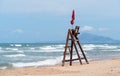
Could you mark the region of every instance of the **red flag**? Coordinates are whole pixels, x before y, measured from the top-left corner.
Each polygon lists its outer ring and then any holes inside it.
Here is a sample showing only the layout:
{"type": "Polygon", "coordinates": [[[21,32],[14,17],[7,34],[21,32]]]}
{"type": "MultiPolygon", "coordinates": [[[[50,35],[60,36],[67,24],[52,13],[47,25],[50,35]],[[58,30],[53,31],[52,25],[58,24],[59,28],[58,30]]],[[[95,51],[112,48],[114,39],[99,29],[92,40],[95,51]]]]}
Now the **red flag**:
{"type": "Polygon", "coordinates": [[[72,12],[72,16],[71,25],[75,24],[74,23],[75,18],[75,14],[74,9],[72,12]]]}

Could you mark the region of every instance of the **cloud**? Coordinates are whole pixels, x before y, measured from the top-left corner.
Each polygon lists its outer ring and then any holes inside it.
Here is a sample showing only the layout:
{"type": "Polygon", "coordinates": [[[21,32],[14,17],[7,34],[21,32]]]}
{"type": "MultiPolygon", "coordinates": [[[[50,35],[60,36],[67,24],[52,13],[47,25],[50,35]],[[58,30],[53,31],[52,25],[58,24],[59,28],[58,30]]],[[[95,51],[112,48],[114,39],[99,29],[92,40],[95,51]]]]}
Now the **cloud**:
{"type": "Polygon", "coordinates": [[[82,27],[82,30],[80,30],[85,32],[88,31],[93,31],[94,29],[94,27],[86,25],[87,26],[82,27]]]}
{"type": "Polygon", "coordinates": [[[81,31],[84,32],[93,32],[91,33],[98,32],[105,32],[109,31],[109,28],[103,27],[95,27],[86,25],[86,26],[81,27],[81,31]]]}
{"type": "Polygon", "coordinates": [[[25,32],[21,29],[16,29],[12,32],[14,33],[21,34],[25,32]]]}
{"type": "Polygon", "coordinates": [[[110,29],[106,28],[98,28],[98,31],[108,31],[110,29]]]}

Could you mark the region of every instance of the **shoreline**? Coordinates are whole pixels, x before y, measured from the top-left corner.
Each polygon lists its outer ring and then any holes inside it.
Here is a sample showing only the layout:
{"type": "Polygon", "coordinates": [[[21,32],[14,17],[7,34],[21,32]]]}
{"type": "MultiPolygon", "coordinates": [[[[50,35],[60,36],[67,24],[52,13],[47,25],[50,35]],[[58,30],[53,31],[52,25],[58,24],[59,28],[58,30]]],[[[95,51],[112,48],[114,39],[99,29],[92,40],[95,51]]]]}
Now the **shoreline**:
{"type": "Polygon", "coordinates": [[[120,74],[120,58],[114,58],[110,60],[91,61],[90,62],[89,64],[84,63],[86,64],[81,65],[78,63],[74,62],[72,66],[68,66],[70,65],[66,63],[64,67],[63,68],[60,64],[53,66],[37,67],[18,68],[12,69],[8,69],[0,70],[0,76],[68,76],[66,75],[73,76],[89,76],[87,75],[92,76],[119,76],[120,74]]]}
{"type": "MultiPolygon", "coordinates": [[[[16,69],[20,69],[24,68],[22,69],[27,68],[37,68],[48,67],[61,66],[62,66],[62,60],[61,63],[56,64],[54,65],[50,65],[38,66],[32,66],[20,67],[8,68],[3,69],[5,68],[1,69],[0,70],[11,70],[16,69]]],[[[103,61],[109,60],[120,59],[120,57],[115,57],[113,58],[100,59],[88,59],[88,62],[92,62],[103,61]]],[[[75,64],[79,64],[79,61],[73,61],[72,64],[74,65],[75,64]]],[[[69,62],[66,62],[65,65],[69,66],[69,62]]],[[[83,60],[83,65],[86,64],[88,64],[84,61],[83,60]]],[[[81,65],[81,64],[80,63],[80,65],[81,65]]]]}

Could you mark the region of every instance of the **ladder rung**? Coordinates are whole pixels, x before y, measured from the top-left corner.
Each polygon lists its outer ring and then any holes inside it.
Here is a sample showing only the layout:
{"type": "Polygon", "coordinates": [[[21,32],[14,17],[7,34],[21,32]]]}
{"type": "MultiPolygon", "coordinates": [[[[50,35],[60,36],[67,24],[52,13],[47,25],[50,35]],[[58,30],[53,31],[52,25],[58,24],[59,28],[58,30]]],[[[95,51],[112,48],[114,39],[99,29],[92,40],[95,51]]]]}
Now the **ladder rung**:
{"type": "Polygon", "coordinates": [[[67,40],[73,40],[71,38],[67,40]]]}
{"type": "MultiPolygon", "coordinates": [[[[74,41],[80,41],[78,39],[74,39],[74,41]]],[[[73,39],[68,39],[71,40],[73,39]]]]}
{"type": "Polygon", "coordinates": [[[66,54],[67,55],[69,55],[68,51],[66,54]]]}
{"type": "MultiPolygon", "coordinates": [[[[72,61],[79,60],[79,58],[78,58],[75,59],[71,59],[73,60],[72,61]]],[[[72,60],[65,60],[65,62],[67,62],[71,61],[72,60]]],[[[80,58],[81,59],[86,59],[84,58],[80,58]]]]}
{"type": "Polygon", "coordinates": [[[75,39],[75,41],[80,41],[77,39],[75,39]]]}
{"type": "MultiPolygon", "coordinates": [[[[77,57],[76,59],[71,59],[73,60],[72,61],[79,60],[77,57]]],[[[72,60],[65,60],[65,62],[67,62],[71,61],[72,60]]]]}
{"type": "MultiPolygon", "coordinates": [[[[70,52],[66,52],[66,55],[70,54],[68,53],[70,52]]],[[[64,53],[65,55],[65,52],[64,53]]]]}
{"type": "Polygon", "coordinates": [[[84,59],[86,58],[82,58],[80,59],[84,59]]]}

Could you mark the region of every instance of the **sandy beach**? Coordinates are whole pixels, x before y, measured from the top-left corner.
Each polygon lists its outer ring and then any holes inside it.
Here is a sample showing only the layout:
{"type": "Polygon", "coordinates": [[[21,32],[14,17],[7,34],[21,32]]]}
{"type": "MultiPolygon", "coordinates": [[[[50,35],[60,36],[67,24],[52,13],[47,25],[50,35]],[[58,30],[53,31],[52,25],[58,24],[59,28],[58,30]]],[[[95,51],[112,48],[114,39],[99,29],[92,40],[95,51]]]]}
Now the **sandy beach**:
{"type": "Polygon", "coordinates": [[[45,67],[39,67],[25,68],[9,69],[4,70],[0,70],[0,76],[89,76],[87,75],[92,76],[120,76],[120,59],[114,59],[110,60],[96,61],[91,61],[90,64],[85,64],[81,65],[78,63],[73,63],[73,66],[70,66],[66,64],[63,68],[61,65],[60,65],[45,67]]]}

